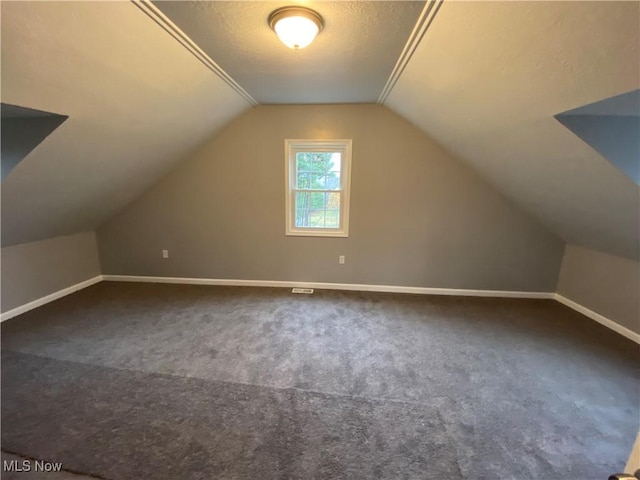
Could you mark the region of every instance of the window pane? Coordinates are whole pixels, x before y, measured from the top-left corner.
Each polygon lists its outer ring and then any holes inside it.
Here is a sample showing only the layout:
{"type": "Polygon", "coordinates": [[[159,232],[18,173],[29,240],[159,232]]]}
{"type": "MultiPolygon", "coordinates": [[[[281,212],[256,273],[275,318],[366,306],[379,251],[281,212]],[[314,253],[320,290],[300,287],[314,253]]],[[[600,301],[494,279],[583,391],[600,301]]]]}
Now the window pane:
{"type": "Polygon", "coordinates": [[[307,210],[296,210],[295,222],[295,226],[298,227],[303,227],[305,228],[309,226],[309,211],[307,210]]]}
{"type": "Polygon", "coordinates": [[[351,160],[350,155],[351,141],[328,140],[306,141],[286,140],[288,151],[287,168],[290,175],[287,187],[291,193],[287,197],[288,217],[290,221],[287,226],[287,235],[348,236],[348,219],[343,217],[343,209],[348,202],[349,184],[343,184],[343,180],[348,180],[351,160]]]}
{"type": "Polygon", "coordinates": [[[298,175],[298,188],[321,189],[339,190],[340,186],[341,152],[296,152],[296,171],[298,175]],[[304,187],[300,179],[302,173],[310,175],[305,179],[304,187]],[[308,177],[309,182],[305,183],[308,177]]]}
{"type": "Polygon", "coordinates": [[[296,192],[295,197],[295,210],[308,210],[310,206],[310,197],[309,199],[310,193],[308,192],[296,192]]]}
{"type": "Polygon", "coordinates": [[[308,197],[309,207],[312,209],[325,209],[325,192],[307,192],[308,197]]]}
{"type": "Polygon", "coordinates": [[[324,210],[311,210],[309,214],[309,228],[324,228],[325,214],[324,210]]]}
{"type": "Polygon", "coordinates": [[[295,196],[296,226],[299,227],[317,227],[324,228],[324,212],[326,200],[324,192],[296,192],[295,196]]]}
{"type": "Polygon", "coordinates": [[[325,204],[325,192],[295,192],[295,200],[296,202],[295,209],[310,209],[308,208],[317,209],[323,209],[325,204]]]}
{"type": "Polygon", "coordinates": [[[331,165],[331,153],[323,152],[298,152],[296,155],[296,169],[300,172],[308,172],[323,173],[330,169],[331,165]]]}
{"type": "Polygon", "coordinates": [[[340,172],[329,172],[329,175],[327,175],[326,183],[326,187],[324,187],[328,190],[340,190],[340,172]]]}
{"type": "Polygon", "coordinates": [[[297,183],[296,188],[299,189],[309,189],[310,187],[310,180],[309,175],[311,174],[304,172],[298,172],[297,177],[297,183]]]}
{"type": "Polygon", "coordinates": [[[296,210],[296,221],[295,226],[299,228],[325,228],[325,210],[314,210],[308,209],[306,210],[296,210]]]}
{"type": "Polygon", "coordinates": [[[310,176],[310,186],[307,188],[316,189],[325,189],[325,185],[324,176],[323,174],[311,173],[310,176]]]}
{"type": "Polygon", "coordinates": [[[341,159],[341,152],[331,152],[328,160],[327,167],[326,184],[325,188],[329,190],[340,190],[341,159]]]}
{"type": "Polygon", "coordinates": [[[339,228],[339,211],[337,210],[327,210],[325,213],[325,224],[326,228],[339,228]]]}
{"type": "Polygon", "coordinates": [[[296,192],[295,197],[295,210],[296,214],[295,219],[295,227],[309,227],[309,192],[296,192]]]}
{"type": "Polygon", "coordinates": [[[336,192],[295,192],[295,226],[306,228],[339,228],[340,214],[340,193],[336,192]]]}
{"type": "Polygon", "coordinates": [[[341,171],[341,152],[332,152],[331,154],[330,163],[331,161],[331,166],[328,170],[339,172],[341,171]]]}
{"type": "Polygon", "coordinates": [[[326,208],[328,209],[332,209],[339,210],[340,208],[340,193],[335,193],[331,192],[326,194],[327,196],[326,208]]]}

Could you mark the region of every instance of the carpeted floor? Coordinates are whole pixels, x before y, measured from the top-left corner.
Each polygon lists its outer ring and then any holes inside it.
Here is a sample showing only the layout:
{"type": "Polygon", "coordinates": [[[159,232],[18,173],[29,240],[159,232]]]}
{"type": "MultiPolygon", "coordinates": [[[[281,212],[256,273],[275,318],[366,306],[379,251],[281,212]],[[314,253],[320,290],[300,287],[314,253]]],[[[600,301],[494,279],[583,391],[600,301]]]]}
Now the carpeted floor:
{"type": "Polygon", "coordinates": [[[2,449],[27,457],[62,462],[65,469],[106,479],[474,479],[597,480],[622,470],[640,426],[640,347],[553,301],[422,296],[316,290],[313,296],[294,295],[284,289],[137,284],[104,282],[2,324],[2,449]]]}

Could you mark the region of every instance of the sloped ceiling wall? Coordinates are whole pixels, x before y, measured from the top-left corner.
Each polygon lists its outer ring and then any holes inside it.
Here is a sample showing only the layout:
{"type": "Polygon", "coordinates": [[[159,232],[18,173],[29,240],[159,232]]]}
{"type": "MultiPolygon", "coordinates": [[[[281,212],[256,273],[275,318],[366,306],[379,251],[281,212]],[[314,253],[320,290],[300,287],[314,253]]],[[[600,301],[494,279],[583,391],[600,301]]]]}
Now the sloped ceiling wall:
{"type": "MultiPolygon", "coordinates": [[[[640,2],[469,2],[445,1],[385,103],[477,170],[495,186],[569,242],[631,258],[639,258],[640,198],[638,186],[556,120],[553,115],[640,87],[640,2]]],[[[138,196],[230,120],[249,107],[249,103],[215,75],[131,2],[2,2],[2,102],[69,115],[69,119],[21,162],[2,183],[2,245],[10,245],[96,228],[138,196]]]]}
{"type": "Polygon", "coordinates": [[[2,182],[2,245],[18,244],[96,228],[163,175],[175,161],[210,137],[216,130],[250,106],[247,102],[130,2],[2,2],[2,102],[68,115],[69,119],[25,158],[2,182]]]}
{"type": "Polygon", "coordinates": [[[638,259],[640,223],[640,198],[638,185],[557,121],[553,116],[561,112],[636,89],[640,84],[640,2],[445,2],[385,104],[418,126],[449,150],[464,159],[499,189],[539,218],[568,242],[630,258],[638,259]]]}

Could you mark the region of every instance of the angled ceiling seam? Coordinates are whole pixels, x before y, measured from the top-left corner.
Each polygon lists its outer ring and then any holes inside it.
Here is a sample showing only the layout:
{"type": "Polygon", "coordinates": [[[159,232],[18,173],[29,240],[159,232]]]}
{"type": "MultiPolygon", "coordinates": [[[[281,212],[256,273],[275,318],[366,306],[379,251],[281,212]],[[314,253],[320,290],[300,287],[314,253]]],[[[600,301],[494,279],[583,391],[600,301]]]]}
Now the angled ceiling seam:
{"type": "Polygon", "coordinates": [[[417,21],[415,26],[408,39],[378,99],[377,103],[383,105],[389,95],[412,57],[415,51],[434,19],[444,0],[428,0],[417,21]]]}
{"type": "Polygon", "coordinates": [[[384,104],[429,135],[445,149],[474,169],[495,188],[567,242],[637,261],[639,222],[638,185],[554,118],[556,113],[638,89],[638,2],[462,2],[446,3],[384,104]],[[447,44],[447,49],[430,47],[447,44]]]}
{"type": "Polygon", "coordinates": [[[194,42],[176,25],[148,0],[131,0],[131,2],[189,51],[193,55],[210,70],[229,86],[252,106],[256,106],[260,104],[241,86],[194,42]]]}
{"type": "MultiPolygon", "coordinates": [[[[252,106],[257,106],[261,104],[228,73],[219,65],[187,34],[149,0],[129,0],[168,33],[208,68],[248,102],[252,106]]],[[[384,86],[377,100],[377,104],[383,105],[396,84],[428,29],[431,25],[444,0],[427,0],[384,86]]]]}
{"type": "Polygon", "coordinates": [[[216,132],[251,107],[247,100],[193,56],[191,52],[131,2],[10,2],[2,5],[2,65],[2,101],[52,112],[63,112],[70,117],[62,127],[29,153],[2,181],[2,246],[22,244],[95,229],[124,208],[160,179],[188,152],[202,144],[216,132]]]}

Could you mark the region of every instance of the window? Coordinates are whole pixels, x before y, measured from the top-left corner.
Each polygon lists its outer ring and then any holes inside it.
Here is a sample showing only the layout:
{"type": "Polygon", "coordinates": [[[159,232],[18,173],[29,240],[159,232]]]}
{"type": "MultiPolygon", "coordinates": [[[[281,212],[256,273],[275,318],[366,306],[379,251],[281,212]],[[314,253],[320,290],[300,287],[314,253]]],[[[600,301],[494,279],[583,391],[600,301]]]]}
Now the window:
{"type": "Polygon", "coordinates": [[[348,237],[350,169],[351,163],[351,140],[285,140],[286,156],[286,234],[297,236],[321,236],[348,237]]]}

